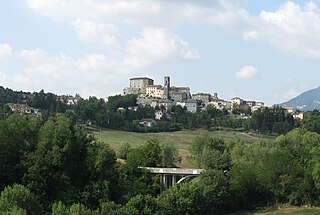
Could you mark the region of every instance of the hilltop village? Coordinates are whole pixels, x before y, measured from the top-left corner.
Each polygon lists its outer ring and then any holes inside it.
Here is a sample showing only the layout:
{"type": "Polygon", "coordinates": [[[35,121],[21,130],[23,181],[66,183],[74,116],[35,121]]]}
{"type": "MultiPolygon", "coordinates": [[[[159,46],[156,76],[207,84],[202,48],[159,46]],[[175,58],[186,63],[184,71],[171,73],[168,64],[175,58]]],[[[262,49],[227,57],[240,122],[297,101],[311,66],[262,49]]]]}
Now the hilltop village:
{"type": "Polygon", "coordinates": [[[168,110],[175,105],[179,105],[182,107],[186,107],[187,111],[195,113],[204,109],[209,105],[214,107],[219,110],[224,110],[232,111],[233,108],[241,106],[245,106],[250,109],[250,113],[260,108],[265,108],[264,102],[252,101],[246,101],[238,97],[232,98],[230,102],[219,98],[217,93],[212,93],[214,94],[200,92],[202,93],[191,94],[189,87],[179,87],[171,86],[170,80],[170,76],[164,76],[164,85],[154,84],[154,80],[146,77],[139,77],[131,78],[129,87],[124,88],[123,95],[133,94],[138,95],[137,104],[144,106],[149,105],[154,108],[157,107],[164,107],[168,110]]]}

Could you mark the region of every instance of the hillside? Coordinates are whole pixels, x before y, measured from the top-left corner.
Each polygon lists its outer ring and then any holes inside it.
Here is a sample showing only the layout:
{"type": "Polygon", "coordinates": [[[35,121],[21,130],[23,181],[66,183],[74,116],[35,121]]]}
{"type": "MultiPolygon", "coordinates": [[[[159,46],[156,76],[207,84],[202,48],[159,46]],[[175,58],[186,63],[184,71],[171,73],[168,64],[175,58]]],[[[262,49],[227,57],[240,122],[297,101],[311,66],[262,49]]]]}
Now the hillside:
{"type": "Polygon", "coordinates": [[[317,88],[309,90],[290,100],[286,102],[277,105],[287,107],[292,107],[298,110],[305,111],[311,111],[315,109],[320,109],[320,87],[317,88]]]}
{"type": "Polygon", "coordinates": [[[108,144],[117,151],[121,143],[127,142],[134,147],[144,143],[149,139],[156,139],[160,140],[160,143],[172,143],[177,147],[182,158],[181,167],[193,167],[191,163],[187,158],[190,154],[189,152],[189,148],[192,142],[196,136],[202,133],[207,133],[211,136],[224,139],[227,141],[235,140],[239,139],[244,141],[247,144],[251,144],[255,142],[262,141],[270,141],[274,140],[275,136],[249,134],[241,132],[231,131],[212,131],[194,130],[196,131],[185,130],[174,132],[148,133],[140,133],[123,131],[107,129],[94,129],[93,132],[94,136],[99,140],[108,144]]]}

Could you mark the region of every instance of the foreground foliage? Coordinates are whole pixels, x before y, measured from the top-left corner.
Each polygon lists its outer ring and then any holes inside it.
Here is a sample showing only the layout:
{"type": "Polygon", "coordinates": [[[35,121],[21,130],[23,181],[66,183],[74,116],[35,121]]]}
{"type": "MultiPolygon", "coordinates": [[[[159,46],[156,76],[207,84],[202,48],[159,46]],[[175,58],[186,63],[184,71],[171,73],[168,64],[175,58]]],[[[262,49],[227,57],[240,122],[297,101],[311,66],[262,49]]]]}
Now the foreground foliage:
{"type": "Polygon", "coordinates": [[[229,141],[211,136],[207,133],[197,136],[190,146],[191,158],[195,165],[206,169],[206,173],[191,182],[175,186],[160,193],[159,177],[151,175],[140,166],[174,167],[182,160],[174,145],[161,144],[158,139],[151,139],[137,147],[132,148],[130,144],[124,143],[119,153],[124,162],[119,163],[115,152],[106,144],[99,142],[76,124],[75,117],[71,112],[50,117],[45,121],[31,116],[19,115],[12,115],[5,119],[0,120],[0,165],[0,186],[1,190],[0,201],[0,214],[223,214],[233,211],[286,203],[293,205],[320,205],[320,135],[301,128],[295,129],[284,135],[279,136],[274,142],[260,142],[249,145],[240,140],[234,139],[229,141]]]}

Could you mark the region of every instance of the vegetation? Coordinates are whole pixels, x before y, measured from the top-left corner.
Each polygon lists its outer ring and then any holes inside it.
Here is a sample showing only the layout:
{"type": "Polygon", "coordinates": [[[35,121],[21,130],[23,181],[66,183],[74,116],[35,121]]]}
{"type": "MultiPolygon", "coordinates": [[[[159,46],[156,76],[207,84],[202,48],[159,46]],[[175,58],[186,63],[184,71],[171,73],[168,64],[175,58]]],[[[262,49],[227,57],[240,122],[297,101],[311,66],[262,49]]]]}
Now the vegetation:
{"type": "Polygon", "coordinates": [[[166,132],[178,131],[182,129],[209,129],[213,130],[230,129],[242,131],[251,131],[269,134],[284,134],[298,125],[290,114],[286,114],[282,108],[277,107],[271,109],[267,108],[251,113],[251,108],[247,105],[235,106],[231,112],[224,110],[219,110],[210,105],[203,110],[197,113],[189,113],[187,109],[180,106],[174,106],[168,110],[163,107],[137,106],[137,95],[128,95],[124,96],[118,95],[109,97],[107,103],[104,99],[99,99],[93,96],[88,99],[81,99],[80,96],[75,104],[68,104],[67,96],[58,96],[51,93],[46,93],[42,90],[38,92],[31,93],[15,92],[9,89],[0,88],[0,117],[5,117],[11,113],[6,104],[10,102],[27,104],[31,107],[42,110],[42,118],[45,119],[58,113],[64,113],[68,111],[75,113],[75,118],[78,123],[86,124],[95,124],[101,127],[136,132],[166,132]],[[153,119],[156,110],[164,110],[164,117],[152,126],[147,126],[140,122],[145,119],[153,119]]]}
{"type": "Polygon", "coordinates": [[[224,214],[234,211],[260,208],[266,206],[288,204],[297,206],[306,205],[319,206],[320,182],[319,161],[320,135],[302,128],[298,128],[278,137],[273,141],[262,141],[252,144],[247,144],[239,138],[225,139],[206,132],[200,135],[195,133],[190,144],[190,158],[195,167],[205,168],[206,172],[196,180],[170,188],[160,194],[159,176],[153,176],[139,166],[174,167],[180,164],[181,158],[175,145],[152,138],[134,147],[128,142],[122,144],[118,153],[124,162],[117,162],[116,152],[107,144],[99,141],[76,124],[76,115],[69,113],[54,115],[45,120],[29,115],[12,115],[0,121],[0,142],[1,146],[0,163],[0,190],[0,214],[224,214]]]}
{"type": "Polygon", "coordinates": [[[197,137],[201,133],[202,133],[221,138],[228,142],[241,140],[248,144],[253,144],[259,141],[263,141],[267,142],[274,141],[275,136],[266,135],[258,134],[248,134],[243,132],[233,131],[205,131],[207,130],[195,131],[183,130],[175,132],[148,133],[127,132],[118,130],[102,129],[92,127],[86,128],[92,131],[93,135],[100,141],[109,144],[113,149],[119,153],[119,157],[122,158],[124,157],[120,155],[124,149],[123,149],[127,144],[131,147],[136,147],[140,145],[145,143],[148,139],[157,139],[161,140],[161,144],[174,145],[177,149],[181,157],[181,163],[177,166],[188,168],[196,166],[188,158],[190,155],[189,149],[193,139],[197,137]]]}
{"type": "MultiPolygon", "coordinates": [[[[148,106],[132,108],[136,101],[136,96],[119,96],[111,97],[108,102],[92,97],[87,100],[81,100],[75,105],[68,106],[64,101],[52,94],[41,91],[32,95],[0,88],[2,102],[24,99],[35,107],[44,109],[43,118],[25,114],[12,114],[5,105],[1,105],[0,132],[0,214],[171,214],[226,214],[232,212],[286,204],[297,206],[307,205],[320,207],[320,133],[320,112],[316,111],[308,113],[303,121],[296,121],[281,108],[265,109],[252,113],[251,118],[238,118],[236,114],[251,114],[246,107],[238,107],[233,114],[223,110],[218,110],[210,106],[204,111],[193,114],[180,106],[173,107],[170,111],[172,116],[161,121],[156,131],[141,126],[138,121],[144,118],[153,116],[155,109],[148,106]],[[190,159],[188,165],[206,169],[205,173],[190,183],[180,184],[160,193],[159,176],[152,175],[142,166],[165,167],[174,167],[186,165],[182,163],[187,155],[190,159]],[[147,134],[108,130],[114,128],[139,132],[166,131],[185,128],[198,130],[181,130],[177,132],[151,133],[147,134]],[[94,130],[91,135],[82,123],[88,121],[106,128],[94,130]],[[244,131],[268,134],[282,134],[276,138],[251,134],[244,131]],[[215,128],[241,130],[232,133],[233,137],[224,130],[215,128]]],[[[302,213],[308,209],[301,209],[302,213]]]]}

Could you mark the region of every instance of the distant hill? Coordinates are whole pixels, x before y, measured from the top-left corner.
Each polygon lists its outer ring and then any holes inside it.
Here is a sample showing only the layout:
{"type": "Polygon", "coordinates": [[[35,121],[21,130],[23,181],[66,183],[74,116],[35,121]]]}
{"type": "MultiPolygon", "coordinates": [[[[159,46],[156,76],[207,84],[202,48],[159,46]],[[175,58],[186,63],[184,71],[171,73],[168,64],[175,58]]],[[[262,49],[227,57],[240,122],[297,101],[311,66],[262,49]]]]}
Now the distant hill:
{"type": "Polygon", "coordinates": [[[287,107],[292,107],[296,109],[296,110],[307,111],[311,111],[315,109],[320,109],[320,87],[317,88],[309,90],[290,100],[281,104],[277,104],[280,106],[287,107]]]}

